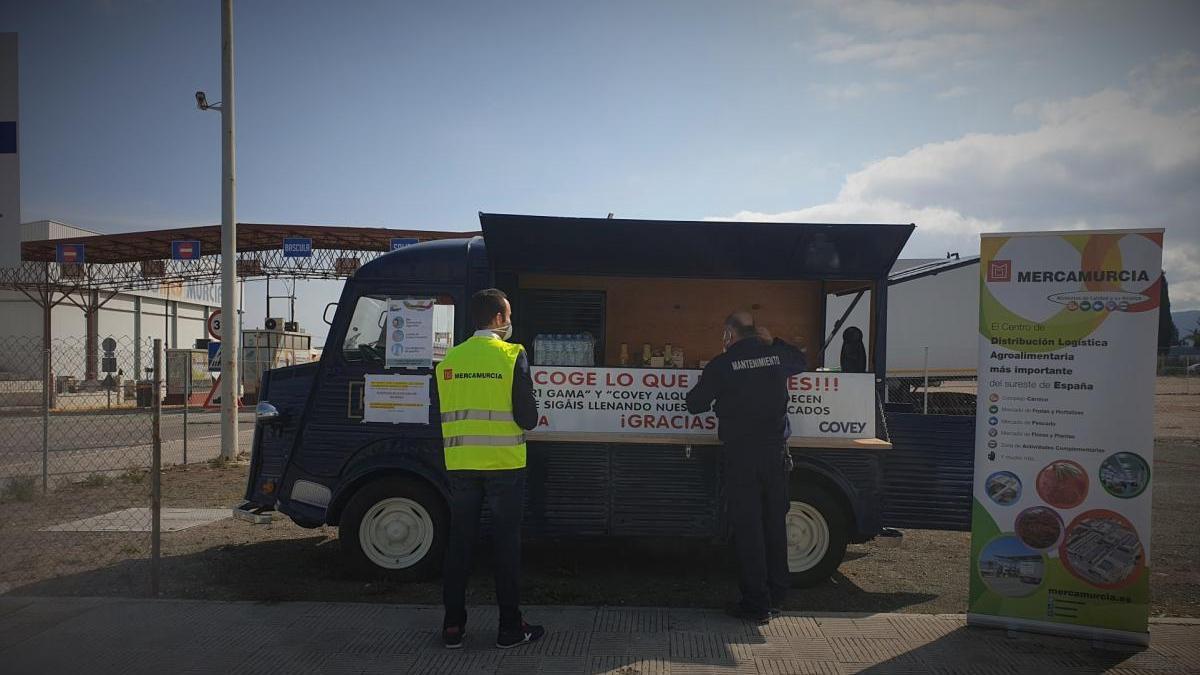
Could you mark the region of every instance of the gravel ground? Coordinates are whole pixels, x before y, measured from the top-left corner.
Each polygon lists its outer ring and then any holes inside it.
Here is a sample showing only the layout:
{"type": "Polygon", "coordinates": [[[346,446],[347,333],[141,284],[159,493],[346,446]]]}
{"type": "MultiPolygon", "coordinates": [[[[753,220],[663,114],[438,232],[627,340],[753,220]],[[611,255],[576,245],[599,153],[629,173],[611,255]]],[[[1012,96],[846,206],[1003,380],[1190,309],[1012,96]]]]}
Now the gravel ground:
{"type": "MultiPolygon", "coordinates": [[[[302,529],[283,519],[262,527],[230,519],[163,536],[163,593],[180,598],[440,603],[440,586],[435,583],[401,584],[352,578],[342,571],[335,528],[302,529]]],[[[717,607],[736,595],[735,566],[727,548],[694,541],[609,541],[530,542],[524,549],[524,602],[531,604],[624,605],[717,607]]],[[[101,486],[75,486],[32,501],[0,504],[0,591],[21,594],[141,595],[148,589],[148,535],[94,533],[71,535],[55,533],[51,548],[47,534],[30,533],[30,525],[51,522],[50,514],[67,512],[82,503],[100,503],[112,509],[146,504],[144,484],[134,476],[101,486]]],[[[907,530],[901,548],[883,548],[875,544],[852,545],[836,576],[818,587],[794,592],[785,608],[798,610],[943,613],[966,611],[969,533],[907,530]]],[[[1194,526],[1200,517],[1200,396],[1178,392],[1158,395],[1152,554],[1152,616],[1200,617],[1200,539],[1194,526]]],[[[238,502],[244,489],[245,466],[192,465],[163,472],[164,507],[223,507],[238,502]]],[[[490,576],[482,567],[473,580],[472,602],[491,603],[490,576]]]]}

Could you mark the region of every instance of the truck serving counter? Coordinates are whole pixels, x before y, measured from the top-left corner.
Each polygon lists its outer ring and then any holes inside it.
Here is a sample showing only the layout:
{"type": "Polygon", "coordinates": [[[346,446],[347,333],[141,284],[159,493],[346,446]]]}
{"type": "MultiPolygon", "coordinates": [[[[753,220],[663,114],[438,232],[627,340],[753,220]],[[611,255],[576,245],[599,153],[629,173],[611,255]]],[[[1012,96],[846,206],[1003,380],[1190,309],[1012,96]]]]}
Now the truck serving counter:
{"type": "Polygon", "coordinates": [[[423,243],[397,250],[361,267],[346,283],[320,361],[266,372],[243,515],[276,508],[303,526],[339,525],[341,546],[353,566],[410,580],[437,574],[447,534],[446,481],[437,407],[420,408],[422,381],[433,387],[431,367],[394,361],[386,339],[395,332],[382,309],[405,303],[432,307],[434,348],[417,350],[439,359],[437,345],[459,344],[473,333],[467,310],[472,293],[492,286],[504,290],[513,304],[514,338],[528,349],[539,409],[538,427],[529,432],[526,531],[528,537],[694,537],[717,540],[730,534],[724,508],[722,458],[713,414],[689,415],[684,400],[706,362],[719,352],[724,319],[732,310],[746,309],[776,336],[805,349],[810,370],[790,379],[791,452],[797,468],[790,476],[792,508],[788,515],[789,563],[795,585],[817,584],[837,569],[848,543],[865,541],[880,532],[881,456],[890,447],[880,421],[881,373],[885,371],[887,273],[912,230],[912,225],[844,225],[614,220],[480,214],[483,236],[423,243]],[[869,293],[867,372],[861,374],[823,371],[823,345],[844,326],[824,320],[828,296],[869,293]],[[364,381],[392,374],[403,376],[408,413],[383,421],[364,410],[364,381]]]}

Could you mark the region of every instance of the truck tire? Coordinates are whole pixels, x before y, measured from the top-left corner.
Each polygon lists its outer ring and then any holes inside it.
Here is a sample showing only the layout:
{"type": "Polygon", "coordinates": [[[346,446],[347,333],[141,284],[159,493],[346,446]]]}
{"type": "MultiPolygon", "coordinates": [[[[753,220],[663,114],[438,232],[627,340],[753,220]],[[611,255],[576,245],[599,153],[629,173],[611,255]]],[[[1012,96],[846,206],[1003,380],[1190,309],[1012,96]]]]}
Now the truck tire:
{"type": "Polygon", "coordinates": [[[449,530],[449,516],[445,500],[435,488],[422,480],[408,477],[387,477],[370,482],[359,489],[350,499],[343,511],[339,525],[339,544],[352,570],[362,574],[376,576],[383,575],[398,581],[427,580],[438,576],[445,551],[449,530]]]}
{"type": "Polygon", "coordinates": [[[809,482],[796,482],[791,487],[791,508],[787,516],[788,552],[788,562],[793,587],[804,588],[816,585],[828,579],[842,562],[848,541],[851,514],[847,513],[840,500],[824,486],[809,482]]]}

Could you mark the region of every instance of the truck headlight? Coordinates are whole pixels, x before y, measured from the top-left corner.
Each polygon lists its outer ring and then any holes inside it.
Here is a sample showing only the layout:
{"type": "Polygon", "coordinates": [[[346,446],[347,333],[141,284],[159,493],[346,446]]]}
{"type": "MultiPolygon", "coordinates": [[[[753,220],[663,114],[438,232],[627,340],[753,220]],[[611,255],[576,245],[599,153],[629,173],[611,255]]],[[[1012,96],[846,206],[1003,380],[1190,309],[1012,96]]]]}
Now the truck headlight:
{"type": "Polygon", "coordinates": [[[255,413],[255,418],[257,423],[269,423],[279,420],[281,416],[277,408],[267,401],[259,401],[256,406],[255,413]]]}

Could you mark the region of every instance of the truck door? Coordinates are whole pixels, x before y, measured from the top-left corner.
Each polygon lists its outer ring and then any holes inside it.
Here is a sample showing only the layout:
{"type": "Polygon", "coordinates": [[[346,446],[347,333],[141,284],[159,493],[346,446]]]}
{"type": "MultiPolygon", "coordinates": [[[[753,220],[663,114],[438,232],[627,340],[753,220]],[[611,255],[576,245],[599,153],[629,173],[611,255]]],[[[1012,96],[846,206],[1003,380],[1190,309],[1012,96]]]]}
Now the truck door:
{"type": "Polygon", "coordinates": [[[306,472],[321,476],[340,476],[346,481],[359,464],[393,460],[398,453],[428,464],[441,458],[437,413],[431,405],[427,418],[421,423],[393,423],[365,421],[365,380],[367,375],[398,374],[427,377],[433,387],[432,368],[387,368],[386,350],[389,345],[389,333],[399,330],[387,325],[389,300],[402,299],[434,299],[435,361],[440,359],[452,343],[462,317],[455,309],[455,302],[463,296],[461,290],[415,286],[366,289],[352,300],[353,307],[340,308],[323,356],[328,359],[316,388],[297,462],[306,472]],[[392,455],[388,458],[374,457],[381,454],[392,455]]]}

